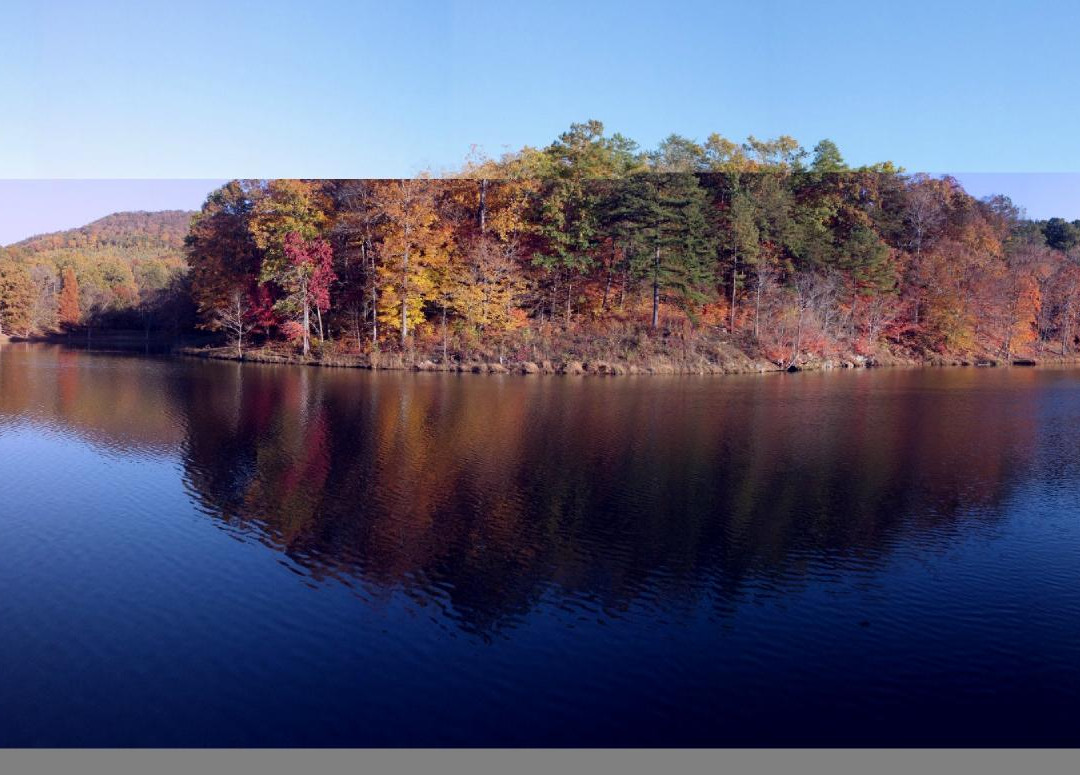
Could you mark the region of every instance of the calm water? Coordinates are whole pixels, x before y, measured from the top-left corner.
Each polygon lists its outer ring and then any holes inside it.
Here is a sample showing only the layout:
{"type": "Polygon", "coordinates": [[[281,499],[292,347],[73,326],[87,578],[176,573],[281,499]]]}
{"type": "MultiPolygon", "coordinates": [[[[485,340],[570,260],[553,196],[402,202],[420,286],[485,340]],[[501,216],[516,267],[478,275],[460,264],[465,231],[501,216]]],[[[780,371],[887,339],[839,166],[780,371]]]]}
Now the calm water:
{"type": "Polygon", "coordinates": [[[717,378],[597,378],[392,374],[117,357],[8,344],[0,349],[0,746],[755,745],[1080,745],[1080,371],[1020,369],[883,371],[717,378]]]}

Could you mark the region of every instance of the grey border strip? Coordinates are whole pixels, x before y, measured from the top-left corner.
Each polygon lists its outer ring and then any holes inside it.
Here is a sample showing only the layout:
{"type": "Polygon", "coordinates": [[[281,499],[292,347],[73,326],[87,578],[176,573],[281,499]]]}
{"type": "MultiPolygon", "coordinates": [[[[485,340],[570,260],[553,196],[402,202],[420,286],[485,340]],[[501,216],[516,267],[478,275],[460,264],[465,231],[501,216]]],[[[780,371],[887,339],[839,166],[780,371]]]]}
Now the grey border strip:
{"type": "Polygon", "coordinates": [[[89,773],[120,775],[124,773],[242,773],[306,775],[317,773],[426,773],[549,773],[564,772],[669,775],[676,773],[726,773],[776,775],[787,773],[837,775],[844,773],[949,773],[1000,773],[1011,775],[1026,773],[1074,773],[1080,770],[1080,750],[945,749],[935,750],[786,749],[782,750],[482,750],[478,749],[428,750],[261,750],[72,750],[0,750],[0,771],[14,775],[89,773]]]}

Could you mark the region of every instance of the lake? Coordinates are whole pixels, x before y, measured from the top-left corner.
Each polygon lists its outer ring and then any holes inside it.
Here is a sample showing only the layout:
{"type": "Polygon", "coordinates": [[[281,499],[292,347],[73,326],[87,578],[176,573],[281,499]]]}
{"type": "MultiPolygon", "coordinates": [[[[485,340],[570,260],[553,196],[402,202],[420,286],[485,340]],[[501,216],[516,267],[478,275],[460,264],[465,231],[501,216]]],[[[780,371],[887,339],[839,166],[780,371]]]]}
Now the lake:
{"type": "Polygon", "coordinates": [[[1080,743],[1080,371],[1044,368],[883,370],[717,377],[571,377],[367,372],[122,356],[10,343],[0,350],[0,746],[1014,746],[1080,743]]]}

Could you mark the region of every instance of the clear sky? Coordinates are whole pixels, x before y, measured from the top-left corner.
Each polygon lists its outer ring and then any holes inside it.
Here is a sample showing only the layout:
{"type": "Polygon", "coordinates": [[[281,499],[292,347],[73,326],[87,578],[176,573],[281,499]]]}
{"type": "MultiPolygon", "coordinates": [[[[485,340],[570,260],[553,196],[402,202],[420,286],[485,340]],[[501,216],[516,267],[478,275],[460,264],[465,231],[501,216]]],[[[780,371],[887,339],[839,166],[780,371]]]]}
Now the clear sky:
{"type": "MultiPolygon", "coordinates": [[[[1080,4],[1073,2],[869,2],[865,0],[648,2],[584,0],[510,3],[473,0],[186,2],[4,0],[0,29],[0,178],[197,178],[292,176],[369,177],[405,175],[455,165],[475,142],[490,152],[547,143],[572,122],[594,118],[650,147],[672,131],[701,139],[714,130],[734,139],[791,134],[809,147],[824,136],[834,140],[853,164],[889,159],[912,171],[979,173],[1080,172],[1080,45],[1080,4]]],[[[1033,215],[1080,217],[1080,187],[1059,175],[1051,200],[1022,176],[998,176],[1028,199],[1004,189],[1033,215]]],[[[191,207],[188,189],[180,186],[175,205],[191,207]]],[[[4,225],[0,243],[24,235],[4,225]]]]}

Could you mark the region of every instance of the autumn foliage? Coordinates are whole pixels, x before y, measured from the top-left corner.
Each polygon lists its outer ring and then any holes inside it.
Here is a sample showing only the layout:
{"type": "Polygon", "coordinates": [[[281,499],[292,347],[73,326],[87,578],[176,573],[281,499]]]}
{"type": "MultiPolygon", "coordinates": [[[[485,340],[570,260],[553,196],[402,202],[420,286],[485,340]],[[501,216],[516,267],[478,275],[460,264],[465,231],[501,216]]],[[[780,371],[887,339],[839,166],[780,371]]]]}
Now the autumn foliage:
{"type": "Polygon", "coordinates": [[[81,314],[79,300],[79,289],[76,275],[73,267],[66,267],[62,274],[62,282],[58,305],[58,319],[61,325],[71,326],[79,324],[81,314]]]}
{"type": "Polygon", "coordinates": [[[179,331],[193,324],[183,243],[192,213],[181,211],[116,213],[79,228],[32,237],[0,250],[0,263],[20,266],[29,288],[26,313],[26,331],[41,333],[79,325],[179,331]]]}
{"type": "Polygon", "coordinates": [[[594,121],[574,125],[547,147],[522,149],[496,160],[475,154],[453,174],[398,180],[233,180],[211,193],[183,239],[187,270],[176,282],[148,273],[148,258],[91,273],[73,258],[75,277],[51,275],[20,254],[14,260],[30,270],[31,301],[19,300],[26,273],[7,270],[8,322],[28,316],[30,328],[95,319],[101,310],[154,308],[156,288],[193,302],[203,327],[246,336],[263,345],[292,342],[303,354],[390,353],[406,361],[482,358],[716,361],[738,351],[787,367],[818,359],[906,357],[921,360],[1073,354],[1079,342],[1080,225],[1059,219],[1033,223],[1005,197],[973,198],[952,178],[909,174],[887,162],[853,168],[827,139],[808,151],[790,137],[736,143],[715,134],[700,142],[674,135],[650,151],[594,121]]]}

